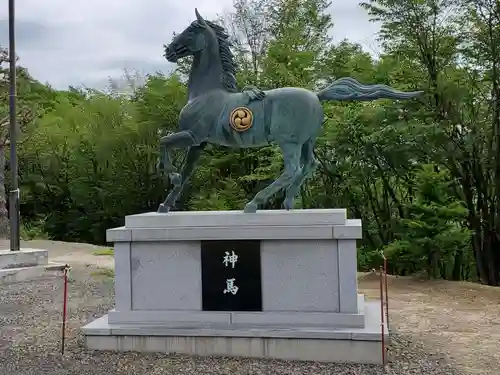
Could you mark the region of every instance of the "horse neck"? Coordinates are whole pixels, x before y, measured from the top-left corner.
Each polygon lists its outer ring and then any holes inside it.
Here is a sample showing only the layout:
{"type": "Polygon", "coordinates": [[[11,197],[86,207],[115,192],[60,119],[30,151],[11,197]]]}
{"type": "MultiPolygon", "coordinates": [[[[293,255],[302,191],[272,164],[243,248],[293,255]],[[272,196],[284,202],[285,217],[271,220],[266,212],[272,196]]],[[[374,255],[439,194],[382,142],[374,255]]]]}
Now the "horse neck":
{"type": "Polygon", "coordinates": [[[213,42],[208,44],[206,48],[194,55],[194,57],[190,73],[188,85],[188,100],[190,101],[199,96],[212,90],[223,89],[222,78],[222,66],[217,42],[213,42]]]}

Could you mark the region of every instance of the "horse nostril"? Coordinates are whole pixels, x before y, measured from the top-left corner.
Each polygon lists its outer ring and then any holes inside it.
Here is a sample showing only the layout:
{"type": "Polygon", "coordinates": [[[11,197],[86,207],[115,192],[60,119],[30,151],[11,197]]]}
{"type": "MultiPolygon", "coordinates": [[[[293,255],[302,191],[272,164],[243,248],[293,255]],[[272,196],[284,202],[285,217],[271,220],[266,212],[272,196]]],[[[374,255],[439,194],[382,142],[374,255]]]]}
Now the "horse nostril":
{"type": "Polygon", "coordinates": [[[172,61],[176,59],[176,53],[175,49],[170,46],[169,46],[165,48],[165,52],[164,56],[168,61],[172,61]]]}

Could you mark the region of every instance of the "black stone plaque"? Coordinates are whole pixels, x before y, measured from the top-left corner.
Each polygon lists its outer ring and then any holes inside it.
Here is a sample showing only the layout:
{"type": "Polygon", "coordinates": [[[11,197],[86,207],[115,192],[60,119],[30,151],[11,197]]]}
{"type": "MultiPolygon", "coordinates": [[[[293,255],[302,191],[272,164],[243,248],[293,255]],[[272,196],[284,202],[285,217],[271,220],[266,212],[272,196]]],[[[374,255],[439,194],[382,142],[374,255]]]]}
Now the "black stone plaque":
{"type": "Polygon", "coordinates": [[[223,241],[201,241],[202,280],[202,305],[204,311],[262,311],[261,269],[260,258],[260,240],[225,240],[223,241]]]}

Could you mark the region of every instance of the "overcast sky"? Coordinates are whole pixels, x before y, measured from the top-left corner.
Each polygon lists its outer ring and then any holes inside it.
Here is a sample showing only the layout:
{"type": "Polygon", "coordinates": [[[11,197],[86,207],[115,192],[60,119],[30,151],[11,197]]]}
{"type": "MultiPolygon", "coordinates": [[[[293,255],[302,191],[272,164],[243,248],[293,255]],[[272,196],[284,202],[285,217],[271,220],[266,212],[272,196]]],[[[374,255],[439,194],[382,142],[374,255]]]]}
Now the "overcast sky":
{"type": "MultiPolygon", "coordinates": [[[[27,67],[34,77],[55,87],[63,89],[70,85],[84,85],[90,87],[99,87],[107,82],[108,77],[120,77],[125,69],[135,69],[143,73],[169,70],[170,65],[163,57],[163,44],[169,43],[173,31],[182,31],[194,18],[195,6],[206,19],[213,19],[218,14],[231,9],[232,0],[87,0],[83,1],[69,0],[16,0],[16,31],[17,53],[20,58],[20,64],[27,67]]],[[[360,43],[368,52],[376,50],[375,34],[378,30],[377,26],[369,22],[367,13],[358,6],[358,0],[334,0],[331,9],[335,24],[333,36],[338,41],[345,38],[360,43]]],[[[0,45],[8,46],[8,14],[7,1],[2,1],[0,12],[0,45]]]]}

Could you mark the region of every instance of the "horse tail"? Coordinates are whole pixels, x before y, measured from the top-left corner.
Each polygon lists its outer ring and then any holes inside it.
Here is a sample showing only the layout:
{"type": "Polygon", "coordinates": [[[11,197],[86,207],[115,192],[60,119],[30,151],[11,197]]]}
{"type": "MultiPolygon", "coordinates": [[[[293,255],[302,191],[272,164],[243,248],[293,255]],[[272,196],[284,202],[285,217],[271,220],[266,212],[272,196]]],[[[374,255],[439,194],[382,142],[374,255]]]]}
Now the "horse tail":
{"type": "Polygon", "coordinates": [[[379,99],[389,99],[404,100],[413,98],[422,94],[424,91],[407,92],[403,92],[382,84],[368,85],[364,85],[352,78],[348,77],[344,77],[337,80],[324,89],[316,93],[320,101],[338,100],[349,101],[367,101],[379,99]]]}

